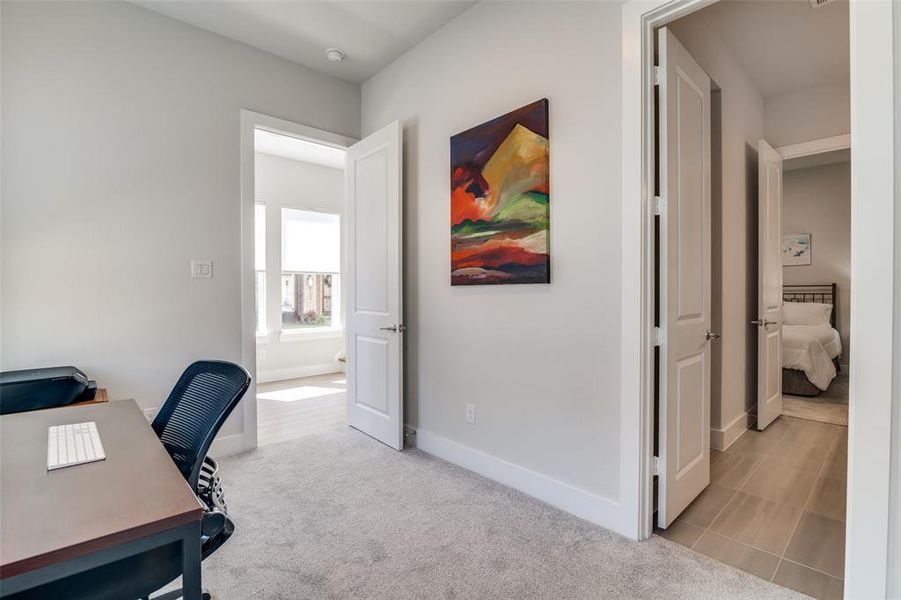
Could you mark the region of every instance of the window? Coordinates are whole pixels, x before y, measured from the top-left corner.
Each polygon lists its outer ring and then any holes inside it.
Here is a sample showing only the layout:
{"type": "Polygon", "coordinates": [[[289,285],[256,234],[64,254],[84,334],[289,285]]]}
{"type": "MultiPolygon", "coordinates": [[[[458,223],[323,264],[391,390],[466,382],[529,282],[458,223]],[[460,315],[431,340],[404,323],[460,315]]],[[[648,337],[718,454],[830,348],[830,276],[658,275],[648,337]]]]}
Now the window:
{"type": "Polygon", "coordinates": [[[266,318],[266,238],[265,205],[256,203],[254,216],[255,238],[255,304],[256,332],[258,336],[267,333],[266,318]]]}
{"type": "Polygon", "coordinates": [[[340,326],[338,293],[339,289],[340,255],[340,217],[336,214],[282,207],[281,215],[282,235],[281,308],[283,329],[293,329],[340,326]]]}
{"type": "Polygon", "coordinates": [[[332,327],[333,284],[337,274],[295,273],[282,273],[282,324],[284,329],[308,327],[332,327]]]}

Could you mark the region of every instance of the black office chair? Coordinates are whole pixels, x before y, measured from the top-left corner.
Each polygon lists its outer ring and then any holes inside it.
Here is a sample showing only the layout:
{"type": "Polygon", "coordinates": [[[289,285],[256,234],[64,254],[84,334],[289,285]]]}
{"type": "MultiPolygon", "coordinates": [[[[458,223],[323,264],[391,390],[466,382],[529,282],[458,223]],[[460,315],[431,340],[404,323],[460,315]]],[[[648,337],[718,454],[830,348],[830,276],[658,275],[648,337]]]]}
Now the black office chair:
{"type": "MultiPolygon", "coordinates": [[[[192,363],[182,375],[152,423],[152,427],[193,491],[204,505],[201,553],[204,560],[223,544],[234,533],[234,523],[229,519],[216,461],[206,455],[209,448],[222,425],[248,389],[251,379],[244,367],[229,362],[208,360],[192,363]]],[[[157,600],[170,600],[180,597],[181,589],[159,596],[157,600]]],[[[205,592],[204,597],[209,599],[209,594],[205,592]]]]}
{"type": "MultiPolygon", "coordinates": [[[[205,509],[201,527],[201,555],[204,560],[223,544],[234,532],[234,524],[229,518],[216,462],[206,454],[219,429],[246,392],[251,380],[246,370],[239,365],[222,361],[199,361],[190,365],[181,376],[151,425],[205,509]]],[[[133,598],[148,598],[149,594],[164,587],[181,575],[181,559],[179,545],[171,544],[14,595],[9,600],[23,600],[55,598],[102,600],[117,600],[133,598]]],[[[177,590],[158,596],[153,600],[169,600],[181,597],[183,591],[177,590]]],[[[204,598],[209,599],[210,595],[204,591],[204,598]]]]}

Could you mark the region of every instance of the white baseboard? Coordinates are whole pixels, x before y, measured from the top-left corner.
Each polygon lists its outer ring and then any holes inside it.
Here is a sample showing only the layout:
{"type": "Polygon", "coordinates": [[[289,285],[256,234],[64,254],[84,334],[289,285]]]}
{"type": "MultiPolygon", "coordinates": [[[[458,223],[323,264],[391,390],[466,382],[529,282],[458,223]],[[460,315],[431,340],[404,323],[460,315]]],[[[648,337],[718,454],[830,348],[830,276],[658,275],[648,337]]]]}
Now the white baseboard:
{"type": "Polygon", "coordinates": [[[751,418],[746,411],[722,429],[718,429],[711,427],[710,434],[710,440],[711,448],[717,450],[726,450],[730,446],[747,430],[751,422],[751,418]]]}
{"type": "Polygon", "coordinates": [[[212,458],[217,458],[237,454],[245,450],[244,437],[242,433],[230,435],[216,438],[213,442],[208,453],[212,458]]]}
{"type": "Polygon", "coordinates": [[[344,372],[344,365],[336,360],[331,362],[290,368],[261,371],[257,372],[257,383],[264,383],[311,376],[322,375],[339,372],[344,372]]]}
{"type": "Polygon", "coordinates": [[[634,535],[634,525],[622,522],[621,509],[619,503],[533,471],[422,429],[416,429],[415,446],[428,453],[534,497],[569,513],[628,537],[634,535]]]}

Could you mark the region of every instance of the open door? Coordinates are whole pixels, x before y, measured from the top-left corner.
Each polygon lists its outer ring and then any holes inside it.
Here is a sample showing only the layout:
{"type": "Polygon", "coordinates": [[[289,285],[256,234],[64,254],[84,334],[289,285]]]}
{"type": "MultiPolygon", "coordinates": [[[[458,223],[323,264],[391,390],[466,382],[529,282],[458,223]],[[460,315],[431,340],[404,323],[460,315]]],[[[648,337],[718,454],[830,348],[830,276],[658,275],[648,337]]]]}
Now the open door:
{"type": "Polygon", "coordinates": [[[402,320],[402,164],[401,160],[402,134],[400,123],[394,122],[357,143],[348,150],[346,170],[346,280],[347,418],[351,426],[398,450],[403,449],[403,413],[402,362],[404,326],[402,320]]]}
{"type": "Polygon", "coordinates": [[[659,270],[660,334],[659,374],[658,507],[658,527],[666,528],[710,482],[710,422],[711,340],[719,336],[711,330],[711,252],[710,79],[669,31],[663,27],[658,33],[658,49],[661,72],[659,79],[659,165],[660,173],[659,270]]]}
{"type": "Polygon", "coordinates": [[[763,430],[782,413],[782,295],[783,281],[782,248],[782,156],[764,140],[760,140],[758,162],[758,245],[758,318],[750,323],[758,328],[757,430],[763,430]]]}

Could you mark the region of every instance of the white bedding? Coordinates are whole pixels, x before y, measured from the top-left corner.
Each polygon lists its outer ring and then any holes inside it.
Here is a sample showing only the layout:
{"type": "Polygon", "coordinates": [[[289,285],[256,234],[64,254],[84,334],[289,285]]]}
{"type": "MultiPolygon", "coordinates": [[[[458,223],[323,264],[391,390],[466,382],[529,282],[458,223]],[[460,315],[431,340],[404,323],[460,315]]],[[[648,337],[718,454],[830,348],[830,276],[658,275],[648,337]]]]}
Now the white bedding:
{"type": "Polygon", "coordinates": [[[824,392],[837,374],[832,359],[840,356],[842,351],[840,338],[838,332],[829,325],[783,325],[783,368],[799,370],[804,371],[809,381],[824,392]]]}

